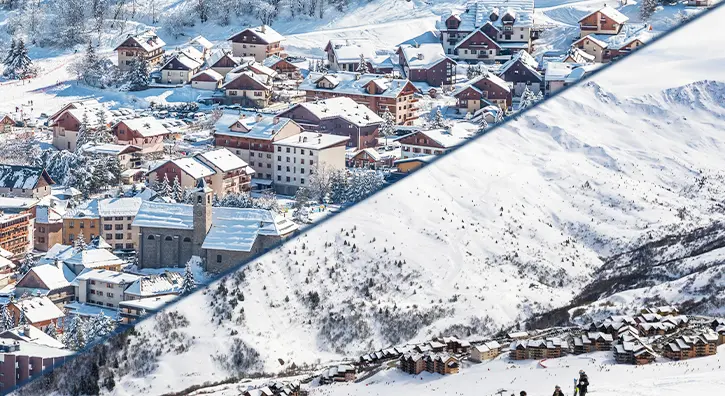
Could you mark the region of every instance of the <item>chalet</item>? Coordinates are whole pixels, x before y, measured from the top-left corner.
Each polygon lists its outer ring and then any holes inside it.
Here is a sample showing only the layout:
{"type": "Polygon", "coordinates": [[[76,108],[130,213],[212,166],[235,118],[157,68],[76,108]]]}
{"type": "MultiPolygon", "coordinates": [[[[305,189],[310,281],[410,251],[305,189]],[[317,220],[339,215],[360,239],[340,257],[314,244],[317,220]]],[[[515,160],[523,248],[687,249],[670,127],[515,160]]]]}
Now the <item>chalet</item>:
{"type": "Polygon", "coordinates": [[[183,267],[192,255],[201,257],[205,271],[219,273],[269,249],[280,241],[289,237],[299,229],[295,223],[270,211],[258,209],[246,209],[222,207],[212,207],[213,191],[202,181],[192,193],[193,205],[144,201],[132,225],[139,229],[139,268],[154,268],[183,267]]]}
{"type": "MultiPolygon", "coordinates": [[[[25,293],[30,293],[47,297],[57,306],[62,307],[74,299],[74,289],[71,283],[76,276],[74,272],[60,260],[55,260],[50,263],[37,265],[19,279],[15,286],[16,293],[21,295],[25,293]]],[[[63,245],[56,245],[51,249],[58,249],[63,245]]]]}
{"type": "Polygon", "coordinates": [[[593,57],[595,62],[606,63],[632,52],[650,41],[654,36],[651,30],[651,26],[647,24],[626,24],[616,35],[590,34],[583,37],[573,43],[573,46],[593,57]]]}
{"type": "Polygon", "coordinates": [[[683,360],[697,357],[701,357],[713,355],[717,354],[718,339],[718,335],[711,331],[707,331],[695,336],[682,336],[665,345],[664,350],[664,357],[674,360],[683,360]]]}
{"type": "Polygon", "coordinates": [[[228,73],[225,78],[225,81],[221,87],[225,94],[226,102],[231,103],[258,108],[264,108],[268,106],[270,102],[272,94],[272,81],[268,76],[255,73],[251,71],[245,71],[240,73],[228,73]]]}
{"type": "Polygon", "coordinates": [[[220,74],[212,69],[205,69],[192,76],[190,80],[192,87],[197,89],[214,91],[221,87],[224,77],[220,74]]]}
{"type": "Polygon", "coordinates": [[[201,53],[203,58],[207,57],[211,54],[214,44],[204,37],[200,35],[193,38],[188,42],[187,46],[194,48],[197,52],[201,53]]]}
{"type": "Polygon", "coordinates": [[[200,71],[203,61],[197,54],[189,54],[189,48],[186,52],[178,52],[160,68],[161,76],[161,82],[165,84],[185,84],[190,82],[192,77],[196,75],[200,71]]]}
{"type": "Polygon", "coordinates": [[[567,53],[562,62],[566,63],[581,64],[586,64],[591,63],[595,61],[595,56],[591,55],[576,47],[570,47],[567,53]]]}
{"type": "Polygon", "coordinates": [[[134,274],[103,269],[87,269],[80,273],[72,283],[75,289],[75,297],[77,302],[83,304],[88,304],[103,307],[117,309],[120,302],[124,301],[124,291],[134,282],[140,277],[134,274]]]}
{"type": "Polygon", "coordinates": [[[629,18],[617,10],[609,6],[605,5],[605,6],[585,16],[579,20],[580,32],[580,38],[590,34],[616,35],[620,32],[625,23],[629,20],[629,18]]]}
{"type": "Polygon", "coordinates": [[[16,122],[10,114],[0,114],[0,133],[4,133],[11,132],[16,124],[16,122]]]}
{"type": "Polygon", "coordinates": [[[355,380],[356,376],[356,370],[354,366],[350,365],[340,365],[328,369],[321,375],[320,382],[324,384],[327,384],[335,382],[347,382],[355,380]]]}
{"type": "Polygon", "coordinates": [[[168,129],[162,125],[160,121],[153,117],[148,116],[144,117],[122,120],[115,124],[112,128],[112,132],[116,139],[118,144],[131,145],[141,148],[140,154],[146,155],[159,153],[163,152],[163,140],[168,137],[170,133],[168,129]]]}
{"type": "Polygon", "coordinates": [[[37,206],[35,210],[34,243],[34,249],[45,252],[51,247],[62,242],[62,237],[63,221],[62,217],[65,213],[67,208],[67,204],[59,200],[51,200],[49,204],[37,206]]]}
{"type": "Polygon", "coordinates": [[[192,189],[202,180],[220,197],[230,193],[237,193],[250,190],[251,175],[255,172],[246,162],[226,148],[221,148],[203,153],[190,157],[169,160],[160,164],[155,168],[149,171],[147,175],[148,180],[159,183],[165,179],[172,183],[178,181],[182,189],[192,189]]]}
{"type": "Polygon", "coordinates": [[[377,56],[375,46],[369,39],[356,38],[354,39],[331,39],[326,46],[324,50],[327,54],[328,68],[333,71],[341,71],[356,72],[360,66],[361,56],[365,61],[369,71],[373,72],[373,62],[377,56]]]}
{"type": "Polygon", "coordinates": [[[73,102],[66,105],[57,112],[49,117],[48,124],[53,130],[53,146],[60,150],[67,150],[75,153],[78,134],[84,121],[86,127],[92,130],[97,128],[104,124],[107,126],[113,123],[115,116],[103,105],[95,100],[90,100],[86,101],[73,102]]]}
{"type": "Polygon", "coordinates": [[[524,51],[521,51],[516,54],[508,61],[502,65],[498,73],[499,77],[513,86],[513,95],[520,97],[527,88],[536,95],[543,89],[544,83],[544,77],[539,70],[539,64],[531,55],[524,51]]]}
{"type": "Polygon", "coordinates": [[[13,319],[14,323],[19,323],[23,315],[27,324],[44,331],[51,323],[57,328],[61,328],[63,323],[64,314],[51,300],[46,297],[30,297],[12,301],[8,305],[8,309],[13,319]]]}
{"type": "Polygon", "coordinates": [[[275,161],[273,144],[277,141],[299,134],[303,130],[296,122],[284,117],[256,115],[252,117],[233,113],[225,113],[215,124],[214,138],[216,147],[224,147],[235,154],[255,170],[254,177],[258,179],[262,179],[271,184],[273,178],[275,161]]]}
{"type": "Polygon", "coordinates": [[[142,148],[138,146],[117,144],[100,144],[88,143],[82,147],[83,152],[99,156],[114,157],[117,159],[122,170],[137,168],[141,166],[141,158],[142,148]]]}
{"type": "Polygon", "coordinates": [[[615,361],[621,364],[633,364],[637,365],[648,364],[654,362],[656,355],[652,348],[644,344],[638,340],[633,341],[628,341],[620,342],[614,345],[613,346],[615,361]]]}
{"type": "Polygon", "coordinates": [[[345,148],[349,137],[315,132],[301,132],[300,134],[273,142],[276,165],[274,172],[274,183],[275,189],[279,194],[294,195],[298,189],[309,185],[311,176],[319,167],[323,166],[333,170],[345,170],[345,148]]]}
{"type": "Polygon", "coordinates": [[[347,160],[347,166],[357,168],[367,168],[376,169],[383,165],[382,158],[381,154],[374,148],[370,147],[358,151],[352,154],[347,160]]]}
{"type": "Polygon", "coordinates": [[[596,332],[592,333],[590,332],[574,338],[574,354],[580,354],[598,351],[609,351],[612,349],[613,337],[611,334],[596,332]]]}
{"type": "Polygon", "coordinates": [[[130,70],[133,59],[140,57],[147,61],[150,67],[152,67],[162,62],[165,42],[158,37],[155,32],[150,30],[139,34],[134,35],[130,35],[119,45],[115,48],[118,58],[118,67],[123,72],[130,70]]]}
{"type": "Polygon", "coordinates": [[[247,71],[250,71],[258,75],[266,76],[267,79],[271,81],[278,77],[278,73],[274,70],[268,67],[264,66],[265,65],[254,60],[243,60],[243,62],[238,66],[230,71],[230,73],[237,74],[247,71]]]}
{"type": "Polygon", "coordinates": [[[329,99],[300,103],[278,115],[293,120],[308,131],[318,131],[348,137],[347,146],[360,149],[377,146],[379,129],[383,122],[382,118],[363,104],[359,104],[354,100],[348,97],[335,97],[329,99]]]}
{"type": "Polygon", "coordinates": [[[656,313],[644,313],[634,318],[637,323],[652,323],[659,322],[662,320],[662,316],[656,313]]]}
{"type": "Polygon", "coordinates": [[[274,55],[265,59],[262,63],[265,66],[277,72],[279,76],[283,76],[289,79],[297,80],[303,78],[299,67],[287,60],[278,56],[274,55]]]}
{"type": "Polygon", "coordinates": [[[394,117],[395,123],[401,125],[412,125],[413,121],[418,118],[417,111],[417,103],[419,99],[415,97],[417,90],[409,80],[389,77],[382,75],[371,74],[361,75],[357,73],[342,72],[325,74],[312,72],[303,80],[298,89],[306,92],[306,101],[311,102],[316,100],[337,97],[348,97],[358,103],[366,106],[376,113],[381,116],[388,110],[394,117]]]}
{"type": "Polygon", "coordinates": [[[10,165],[0,164],[0,196],[5,197],[41,198],[50,195],[52,190],[51,186],[55,184],[44,168],[18,165],[10,165]]]}
{"type": "Polygon", "coordinates": [[[257,27],[245,29],[237,33],[228,39],[232,45],[232,54],[236,57],[244,57],[249,56],[254,57],[256,61],[261,62],[268,57],[274,55],[281,55],[284,48],[280,44],[285,38],[269,26],[263,25],[257,27]]]}
{"type": "Polygon", "coordinates": [[[479,110],[487,106],[497,106],[504,112],[511,108],[513,96],[512,91],[507,82],[493,74],[487,72],[470,81],[454,92],[453,96],[456,98],[459,111],[474,114],[479,110]]]}
{"type": "Polygon", "coordinates": [[[232,70],[242,64],[242,58],[233,56],[229,51],[220,49],[211,52],[210,56],[205,61],[207,68],[212,70],[223,76],[224,76],[232,70]]]}
{"type": "Polygon", "coordinates": [[[657,307],[649,307],[642,310],[641,314],[653,314],[660,315],[660,317],[673,316],[679,316],[679,311],[677,307],[671,306],[661,306],[657,307]]]}
{"type": "Polygon", "coordinates": [[[13,254],[13,257],[19,258],[33,248],[32,227],[33,229],[32,213],[24,213],[13,214],[9,213],[0,213],[0,247],[13,254]]]}
{"type": "Polygon", "coordinates": [[[446,53],[457,59],[463,59],[479,61],[505,61],[520,50],[530,51],[534,24],[534,0],[518,0],[513,2],[504,0],[473,0],[468,3],[465,12],[443,16],[437,24],[438,29],[441,33],[440,39],[446,53]]]}
{"type": "Polygon", "coordinates": [[[414,82],[424,82],[433,87],[449,86],[456,83],[456,67],[457,63],[447,56],[441,44],[439,43],[426,43],[420,44],[416,43],[414,44],[406,44],[399,46],[397,52],[399,59],[399,63],[408,79],[414,82]]]}
{"type": "Polygon", "coordinates": [[[478,345],[474,345],[471,349],[470,360],[477,362],[481,362],[485,360],[489,360],[493,359],[500,354],[501,350],[501,345],[496,341],[491,341],[486,343],[478,345]]]}
{"type": "Polygon", "coordinates": [[[407,158],[432,155],[441,155],[448,152],[453,148],[461,144],[471,137],[471,133],[458,125],[454,125],[453,127],[446,129],[422,130],[413,132],[398,139],[401,146],[402,154],[403,159],[407,158]]]}
{"type": "Polygon", "coordinates": [[[511,343],[510,350],[510,358],[513,360],[519,360],[532,359],[537,360],[563,357],[563,352],[568,349],[568,342],[554,336],[554,338],[540,339],[534,340],[530,339],[526,340],[518,340],[511,343]]]}

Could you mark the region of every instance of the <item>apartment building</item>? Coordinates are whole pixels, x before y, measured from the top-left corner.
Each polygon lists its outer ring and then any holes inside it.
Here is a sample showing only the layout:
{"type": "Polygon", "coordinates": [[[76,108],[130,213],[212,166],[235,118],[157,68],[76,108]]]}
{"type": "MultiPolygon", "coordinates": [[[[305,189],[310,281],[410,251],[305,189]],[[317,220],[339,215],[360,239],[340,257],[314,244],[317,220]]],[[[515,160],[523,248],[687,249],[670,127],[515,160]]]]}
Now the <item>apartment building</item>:
{"type": "Polygon", "coordinates": [[[117,309],[122,301],[124,301],[124,291],[134,282],[138,280],[139,276],[127,273],[114,271],[103,269],[93,269],[82,272],[72,283],[75,288],[76,301],[82,303],[117,309]]]}
{"type": "Polygon", "coordinates": [[[33,248],[33,228],[32,213],[6,214],[0,213],[0,247],[11,253],[16,257],[20,257],[33,248]]]}
{"type": "Polygon", "coordinates": [[[257,62],[261,62],[269,56],[276,55],[282,56],[283,48],[281,43],[285,38],[269,26],[261,25],[261,26],[245,29],[229,38],[232,45],[232,54],[236,57],[245,57],[249,56],[254,57],[257,62]]]}
{"type": "Polygon", "coordinates": [[[98,200],[94,199],[83,203],[67,212],[63,217],[63,245],[72,245],[81,233],[86,243],[100,234],[101,230],[101,225],[100,216],[98,212],[98,200]]]}
{"type": "Polygon", "coordinates": [[[311,132],[303,132],[298,135],[274,142],[274,151],[275,161],[274,177],[275,189],[279,194],[293,195],[298,188],[309,185],[309,176],[321,167],[333,169],[345,169],[345,148],[349,137],[311,132]]]}
{"type": "Polygon", "coordinates": [[[98,212],[100,219],[100,225],[103,231],[100,235],[104,238],[106,242],[112,246],[114,250],[135,250],[138,245],[138,230],[132,226],[133,221],[142,203],[142,199],[134,197],[130,198],[126,197],[120,198],[111,198],[103,199],[98,201],[98,212]]]}
{"type": "Polygon", "coordinates": [[[112,132],[116,139],[118,144],[125,145],[132,145],[141,148],[140,154],[151,154],[162,153],[164,149],[163,142],[170,134],[169,130],[157,119],[148,115],[147,117],[134,118],[120,121],[112,126],[112,132]]]}

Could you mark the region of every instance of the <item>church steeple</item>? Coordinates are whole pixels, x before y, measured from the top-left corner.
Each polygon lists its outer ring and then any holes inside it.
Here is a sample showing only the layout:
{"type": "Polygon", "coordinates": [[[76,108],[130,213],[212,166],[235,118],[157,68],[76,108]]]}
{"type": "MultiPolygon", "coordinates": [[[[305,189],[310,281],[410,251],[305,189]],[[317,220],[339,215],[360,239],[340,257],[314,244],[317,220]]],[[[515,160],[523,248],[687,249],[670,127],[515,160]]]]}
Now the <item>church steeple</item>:
{"type": "Polygon", "coordinates": [[[213,190],[207,186],[203,178],[197,183],[196,188],[192,193],[193,201],[194,245],[194,250],[193,254],[200,257],[204,257],[201,247],[212,224],[212,204],[213,190]]]}

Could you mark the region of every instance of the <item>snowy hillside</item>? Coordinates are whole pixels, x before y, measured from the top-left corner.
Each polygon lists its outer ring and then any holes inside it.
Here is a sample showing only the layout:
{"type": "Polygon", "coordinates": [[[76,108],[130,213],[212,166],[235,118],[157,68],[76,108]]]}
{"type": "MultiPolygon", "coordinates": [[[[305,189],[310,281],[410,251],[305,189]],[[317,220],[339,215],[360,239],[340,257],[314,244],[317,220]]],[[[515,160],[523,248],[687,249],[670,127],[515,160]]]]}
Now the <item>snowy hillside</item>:
{"type": "MultiPolygon", "coordinates": [[[[631,68],[652,68],[648,55],[667,43],[663,41],[598,75],[595,80],[619,80],[622,85],[588,82],[557,97],[404,180],[248,265],[245,269],[167,309],[168,313],[141,323],[122,354],[129,365],[112,373],[119,377],[114,394],[162,393],[247,372],[272,372],[352,356],[365,351],[444,333],[464,336],[489,334],[539,313],[567,305],[590,283],[607,274],[608,265],[625,265],[633,260],[620,255],[669,235],[689,235],[724,218],[721,206],[725,167],[724,81],[702,81],[639,97],[618,95],[631,68]]],[[[682,286],[698,287],[714,280],[711,292],[722,293],[722,282],[711,276],[722,255],[715,249],[694,263],[685,252],[706,252],[683,236],[681,244],[671,243],[662,249],[662,258],[680,258],[682,263],[666,270],[673,278],[667,300],[679,303],[696,295],[682,286]],[[698,281],[688,282],[687,273],[698,274],[698,281]]],[[[658,294],[655,288],[642,291],[622,291],[618,301],[633,297],[625,293],[658,294]]]]}

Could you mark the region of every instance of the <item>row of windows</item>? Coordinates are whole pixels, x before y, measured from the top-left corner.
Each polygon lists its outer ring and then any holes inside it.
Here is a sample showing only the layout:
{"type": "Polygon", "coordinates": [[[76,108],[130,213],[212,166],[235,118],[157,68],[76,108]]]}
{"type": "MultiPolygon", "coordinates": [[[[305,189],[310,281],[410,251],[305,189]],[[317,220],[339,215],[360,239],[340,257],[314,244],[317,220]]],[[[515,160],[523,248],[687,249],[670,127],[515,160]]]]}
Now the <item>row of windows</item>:
{"type": "MultiPolygon", "coordinates": [[[[286,153],[292,153],[297,154],[297,149],[296,147],[290,148],[292,147],[286,147],[286,153]]],[[[314,155],[314,151],[308,149],[307,151],[311,157],[314,155]]],[[[300,155],[304,155],[306,151],[305,149],[300,149],[300,155]]],[[[281,152],[282,151],[282,147],[281,146],[277,146],[277,152],[281,152]]]]}
{"type": "MultiPolygon", "coordinates": [[[[97,292],[94,290],[90,290],[90,294],[95,295],[103,296],[103,292],[99,291],[97,292]]],[[[112,298],[114,297],[114,293],[108,292],[106,292],[106,297],[112,298]]]]}
{"type": "MultiPolygon", "coordinates": [[[[300,160],[300,164],[304,165],[306,160],[302,159],[300,160]]],[[[294,157],[292,159],[292,163],[297,163],[296,160],[298,158],[294,157]]],[[[282,162],[282,157],[278,155],[277,160],[278,161],[282,162]]],[[[314,165],[314,161],[313,160],[309,160],[309,165],[314,165]]],[[[286,162],[290,163],[290,157],[286,157],[286,162]]],[[[278,171],[279,169],[279,164],[278,166],[278,171]]]]}
{"type": "MultiPolygon", "coordinates": [[[[304,185],[305,184],[305,180],[304,178],[300,178],[300,184],[304,185]]],[[[287,181],[285,182],[291,182],[291,178],[290,176],[286,176],[285,180],[287,181]]],[[[277,181],[282,181],[282,176],[278,175],[277,177],[277,181]]],[[[294,182],[295,181],[298,179],[294,178],[294,182]]]]}
{"type": "MultiPolygon", "coordinates": [[[[124,220],[124,217],[104,217],[103,220],[106,221],[122,221],[124,220]]],[[[125,216],[125,220],[130,221],[134,220],[132,216],[127,216],[126,218],[125,216]]]]}
{"type": "MultiPolygon", "coordinates": [[[[300,168],[300,174],[305,174],[305,170],[304,168],[300,168]]],[[[280,165],[277,166],[277,171],[282,171],[282,166],[280,165]]],[[[292,169],[292,173],[296,173],[297,169],[298,168],[294,167],[292,169]]],[[[286,172],[290,172],[291,171],[289,166],[286,167],[286,172]]]]}
{"type": "MultiPolygon", "coordinates": [[[[422,149],[415,147],[413,149],[412,147],[412,152],[416,153],[420,153],[422,152],[425,154],[443,154],[443,152],[444,151],[440,150],[422,149]]],[[[403,146],[403,151],[407,152],[411,152],[411,148],[407,146],[403,146]]]]}
{"type": "MultiPolygon", "coordinates": [[[[117,240],[121,240],[124,239],[124,235],[123,233],[116,233],[115,235],[115,239],[117,240]]],[[[114,235],[109,233],[105,234],[105,240],[110,240],[114,239],[113,236],[114,235]]],[[[132,238],[132,234],[130,233],[128,233],[126,238],[125,239],[130,239],[132,238]]]]}
{"type": "MultiPolygon", "coordinates": [[[[167,236],[163,239],[166,241],[172,241],[173,239],[173,237],[171,236],[167,236]]],[[[146,238],[149,240],[154,240],[156,239],[154,235],[150,235],[146,238]]],[[[183,242],[191,242],[191,240],[189,237],[185,237],[184,239],[183,237],[183,242]]]]}
{"type": "MultiPolygon", "coordinates": [[[[123,224],[117,224],[113,225],[109,224],[104,224],[104,230],[108,231],[111,230],[115,229],[116,230],[122,230],[124,229],[123,224]]],[[[126,229],[130,230],[132,229],[132,225],[130,223],[126,225],[126,229]]]]}
{"type": "MultiPolygon", "coordinates": [[[[70,220],[69,223],[69,228],[74,228],[75,226],[75,222],[74,220],[70,220]]],[[[80,223],[79,221],[79,228],[85,228],[85,222],[81,221],[80,223]]],[[[90,222],[90,228],[95,228],[95,224],[94,222],[90,222]]]]}

